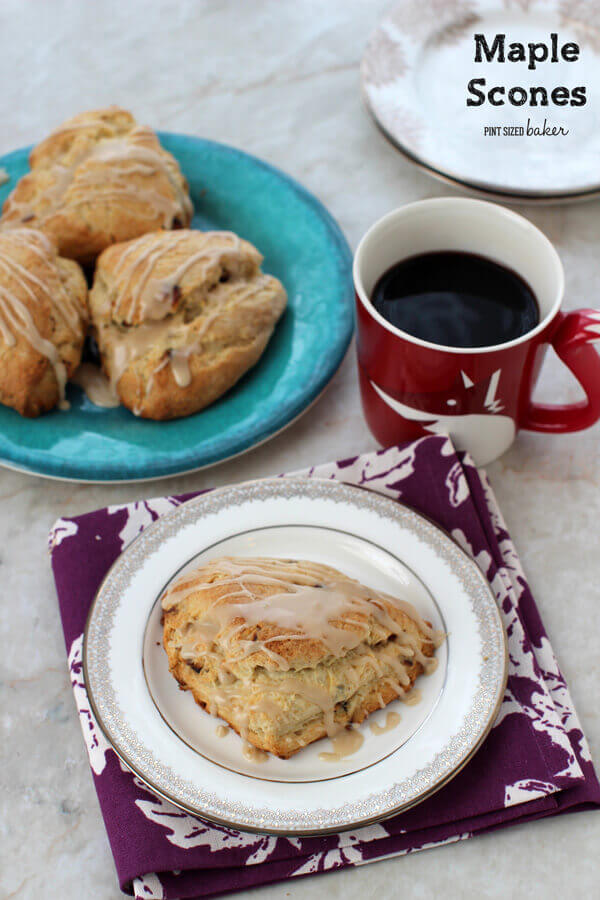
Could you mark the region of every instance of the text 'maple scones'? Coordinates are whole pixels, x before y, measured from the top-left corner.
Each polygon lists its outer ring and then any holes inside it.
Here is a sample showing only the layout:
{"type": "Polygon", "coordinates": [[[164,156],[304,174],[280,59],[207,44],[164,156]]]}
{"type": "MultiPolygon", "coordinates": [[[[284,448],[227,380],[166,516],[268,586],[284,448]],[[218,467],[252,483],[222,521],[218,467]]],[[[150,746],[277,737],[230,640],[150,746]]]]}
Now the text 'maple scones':
{"type": "Polygon", "coordinates": [[[434,669],[434,633],[410,604],[368,588],[332,568],[307,561],[279,559],[222,557],[183,575],[162,596],[164,639],[170,670],[182,688],[191,690],[196,701],[211,713],[224,719],[245,739],[258,748],[286,758],[308,744],[327,735],[331,736],[350,723],[360,723],[367,715],[408,692],[419,674],[434,669]]]}
{"type": "Polygon", "coordinates": [[[190,415],[216,400],[259,360],[286,305],[286,293],[278,279],[260,272],[262,256],[254,246],[230,232],[206,232],[183,230],[174,232],[157,232],[108,248],[99,258],[90,297],[90,311],[104,371],[123,404],[139,416],[160,420],[190,415]]]}
{"type": "Polygon", "coordinates": [[[91,263],[101,251],[111,244],[132,239],[150,231],[188,226],[193,212],[186,182],[174,157],[162,148],[156,135],[150,128],[138,125],[131,113],[116,107],[85,112],[67,121],[33,149],[30,155],[30,172],[22,177],[5,202],[0,225],[3,229],[23,226],[41,229],[55,240],[62,255],[86,264],[91,263]]]}
{"type": "Polygon", "coordinates": [[[87,322],[87,284],[83,273],[77,263],[60,257],[53,242],[42,232],[29,229],[16,229],[0,233],[0,403],[12,407],[22,415],[32,418],[48,411],[64,401],[66,383],[79,365],[87,322]]]}

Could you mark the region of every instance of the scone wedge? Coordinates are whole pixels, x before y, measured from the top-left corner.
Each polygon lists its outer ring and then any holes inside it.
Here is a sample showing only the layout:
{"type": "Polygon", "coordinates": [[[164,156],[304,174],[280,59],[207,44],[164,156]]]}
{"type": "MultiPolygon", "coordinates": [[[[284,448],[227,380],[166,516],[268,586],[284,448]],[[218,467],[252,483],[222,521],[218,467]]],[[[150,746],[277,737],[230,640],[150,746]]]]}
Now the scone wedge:
{"type": "Polygon", "coordinates": [[[277,279],[260,271],[262,256],[254,246],[231,232],[183,230],[175,232],[156,232],[107,249],[99,258],[90,297],[90,311],[104,370],[124,406],[143,417],[160,420],[190,415],[206,407],[228,390],[259,360],[288,301],[285,290],[277,279]]]}
{"type": "Polygon", "coordinates": [[[80,363],[88,318],[87,305],[87,284],[83,273],[77,263],[59,256],[55,245],[43,232],[27,229],[17,229],[0,233],[0,403],[11,407],[23,416],[35,417],[65,402],[65,384],[80,363]]]}
{"type": "Polygon", "coordinates": [[[308,744],[327,735],[331,736],[350,723],[360,723],[367,715],[409,692],[417,677],[435,666],[434,648],[435,634],[413,607],[399,599],[374,591],[332,568],[308,561],[282,559],[221,557],[181,576],[162,596],[164,639],[170,670],[183,689],[191,691],[197,703],[225,721],[253,746],[286,759],[308,744]]]}
{"type": "Polygon", "coordinates": [[[100,252],[113,243],[128,240],[161,228],[180,228],[189,226],[193,211],[186,181],[175,158],[163,148],[152,129],[139,125],[129,111],[114,107],[82,113],[64,123],[33,149],[30,155],[30,172],[23,176],[5,202],[0,225],[1,229],[26,226],[42,230],[55,241],[61,254],[85,265],[91,264],[100,252]]]}

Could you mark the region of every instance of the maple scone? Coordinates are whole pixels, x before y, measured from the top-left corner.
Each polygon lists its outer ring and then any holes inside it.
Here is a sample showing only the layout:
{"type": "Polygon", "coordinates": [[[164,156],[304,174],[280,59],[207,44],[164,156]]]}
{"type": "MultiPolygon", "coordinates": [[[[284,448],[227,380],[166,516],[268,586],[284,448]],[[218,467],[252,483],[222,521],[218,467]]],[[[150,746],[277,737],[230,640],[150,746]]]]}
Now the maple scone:
{"type": "Polygon", "coordinates": [[[17,229],[0,233],[0,403],[12,407],[23,416],[34,417],[64,403],[66,383],[78,366],[81,358],[87,323],[87,285],[83,272],[77,263],[60,257],[53,242],[41,232],[28,229],[17,229]]]}
{"type": "Polygon", "coordinates": [[[90,311],[104,370],[122,403],[137,415],[158,420],[190,415],[209,405],[235,384],[260,358],[286,305],[287,295],[279,280],[260,271],[262,256],[255,247],[231,232],[205,232],[186,230],[174,232],[158,232],[107,249],[99,258],[90,297],[90,311]]]}
{"type": "Polygon", "coordinates": [[[284,559],[222,557],[183,575],[162,596],[164,639],[170,670],[183,689],[191,691],[197,703],[230,724],[251,745],[286,759],[306,745],[327,735],[332,736],[350,723],[359,723],[371,712],[408,693],[418,675],[435,667],[433,630],[409,603],[369,588],[334,569],[313,562],[284,559]]]}
{"type": "Polygon", "coordinates": [[[88,265],[110,244],[135,238],[154,229],[188,227],[193,211],[186,181],[175,158],[162,147],[156,134],[149,128],[138,124],[130,113],[116,106],[101,110],[82,113],[67,121],[33,149],[30,155],[30,172],[23,176],[5,202],[0,227],[5,228],[26,226],[41,229],[57,243],[60,254],[88,265]]]}

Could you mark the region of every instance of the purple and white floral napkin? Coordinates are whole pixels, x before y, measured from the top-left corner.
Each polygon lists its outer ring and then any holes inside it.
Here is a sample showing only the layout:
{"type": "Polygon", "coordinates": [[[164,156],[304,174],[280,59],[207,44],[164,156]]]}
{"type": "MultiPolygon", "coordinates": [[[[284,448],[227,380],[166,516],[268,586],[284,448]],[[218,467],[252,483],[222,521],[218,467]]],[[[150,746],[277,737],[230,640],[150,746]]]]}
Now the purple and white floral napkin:
{"type": "Polygon", "coordinates": [[[413,809],[384,822],[337,835],[312,838],[283,838],[244,833],[210,824],[185,813],[154,794],[123,767],[101,733],[89,709],[82,671],[82,639],[87,613],[100,582],[118,555],[147,525],[189,497],[167,497],[103,509],[74,518],[58,520],[50,534],[50,547],[73,687],[96,788],[122,889],[138,898],[197,898],[373,861],[460,840],[507,824],[600,806],[600,789],[583,732],[513,545],[484,472],[478,471],[467,457],[458,456],[447,437],[430,436],[409,444],[313,467],[304,473],[307,477],[332,478],[367,487],[403,501],[434,519],[460,542],[488,577],[501,608],[508,635],[510,663],[508,686],[498,719],[478,754],[446,787],[413,809]]]}

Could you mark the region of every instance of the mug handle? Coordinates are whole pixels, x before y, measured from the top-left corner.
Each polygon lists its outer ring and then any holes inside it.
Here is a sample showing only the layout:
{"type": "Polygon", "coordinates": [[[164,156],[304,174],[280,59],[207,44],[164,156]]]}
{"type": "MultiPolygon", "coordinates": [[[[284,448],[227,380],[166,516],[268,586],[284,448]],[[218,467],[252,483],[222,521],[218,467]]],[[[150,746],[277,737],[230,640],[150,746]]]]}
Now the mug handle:
{"type": "Polygon", "coordinates": [[[550,343],[559,357],[571,371],[585,392],[587,399],[571,404],[561,404],[549,405],[530,402],[528,407],[520,424],[523,428],[540,432],[563,433],[581,430],[591,426],[600,419],[600,356],[593,345],[595,341],[600,341],[600,310],[580,309],[562,315],[558,325],[551,338],[550,343]]]}

